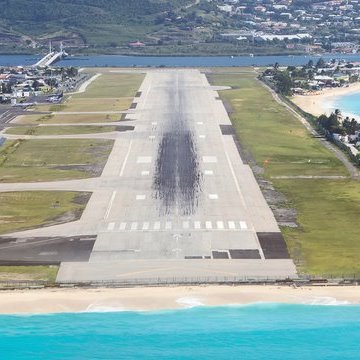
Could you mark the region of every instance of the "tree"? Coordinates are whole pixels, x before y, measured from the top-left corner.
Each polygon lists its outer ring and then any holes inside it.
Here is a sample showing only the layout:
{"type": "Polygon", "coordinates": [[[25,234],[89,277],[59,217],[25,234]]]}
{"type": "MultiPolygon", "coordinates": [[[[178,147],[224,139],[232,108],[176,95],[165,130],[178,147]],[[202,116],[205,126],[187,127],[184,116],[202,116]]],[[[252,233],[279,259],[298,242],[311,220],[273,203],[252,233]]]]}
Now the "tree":
{"type": "Polygon", "coordinates": [[[323,58],[321,58],[317,61],[316,68],[324,68],[326,64],[323,58]]]}
{"type": "Polygon", "coordinates": [[[282,94],[287,96],[290,95],[291,95],[291,89],[293,86],[292,81],[288,73],[286,72],[277,71],[274,77],[274,79],[276,82],[278,91],[282,94]]]}

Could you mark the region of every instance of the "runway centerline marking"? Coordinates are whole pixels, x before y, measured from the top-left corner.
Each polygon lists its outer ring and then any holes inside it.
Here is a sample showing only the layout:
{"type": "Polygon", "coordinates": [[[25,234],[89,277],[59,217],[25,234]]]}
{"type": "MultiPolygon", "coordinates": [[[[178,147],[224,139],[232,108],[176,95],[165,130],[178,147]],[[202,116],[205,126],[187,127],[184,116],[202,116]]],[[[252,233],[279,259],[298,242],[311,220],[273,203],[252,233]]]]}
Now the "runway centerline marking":
{"type": "Polygon", "coordinates": [[[119,173],[119,176],[122,177],[128,160],[131,150],[132,146],[132,141],[131,139],[128,150],[126,154],[125,158],[119,173]]]}
{"type": "Polygon", "coordinates": [[[150,175],[150,171],[142,171],[141,174],[143,176],[149,176],[150,175]]]}
{"type": "Polygon", "coordinates": [[[140,164],[146,164],[151,163],[152,159],[152,157],[148,156],[139,156],[137,159],[137,163],[140,164]]]}
{"type": "Polygon", "coordinates": [[[110,200],[106,211],[104,216],[104,220],[106,220],[107,219],[109,215],[114,201],[117,194],[117,191],[113,191],[112,195],[110,200]]]}
{"type": "Polygon", "coordinates": [[[217,157],[215,156],[203,156],[203,162],[206,163],[217,163],[217,157]]]}
{"type": "Polygon", "coordinates": [[[145,200],[146,199],[146,195],[141,195],[143,194],[139,195],[136,195],[136,200],[145,200]]]}
{"type": "Polygon", "coordinates": [[[212,200],[217,200],[219,198],[218,195],[219,194],[209,194],[209,199],[212,200]]]}

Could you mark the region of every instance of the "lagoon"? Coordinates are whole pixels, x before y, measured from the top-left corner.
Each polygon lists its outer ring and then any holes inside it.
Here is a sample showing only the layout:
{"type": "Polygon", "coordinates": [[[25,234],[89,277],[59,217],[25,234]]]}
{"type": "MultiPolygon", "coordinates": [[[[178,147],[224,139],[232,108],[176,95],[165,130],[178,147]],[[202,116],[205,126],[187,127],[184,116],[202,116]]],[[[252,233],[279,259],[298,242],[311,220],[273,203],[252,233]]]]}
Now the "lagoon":
{"type": "MultiPolygon", "coordinates": [[[[149,56],[132,56],[110,55],[96,55],[92,56],[71,56],[57,63],[58,66],[95,67],[104,67],[108,66],[115,67],[157,67],[161,66],[172,67],[225,67],[248,66],[263,66],[272,65],[277,62],[281,65],[304,65],[310,60],[317,61],[320,56],[308,56],[304,55],[294,56],[238,56],[234,57],[226,56],[220,56],[206,57],[202,56],[196,57],[186,56],[188,57],[165,56],[161,57],[149,56]]],[[[20,66],[31,65],[37,62],[41,56],[29,55],[0,55],[0,66],[20,66]]],[[[360,54],[349,55],[341,54],[330,54],[321,56],[325,61],[334,58],[342,59],[352,61],[360,61],[360,54]]]]}

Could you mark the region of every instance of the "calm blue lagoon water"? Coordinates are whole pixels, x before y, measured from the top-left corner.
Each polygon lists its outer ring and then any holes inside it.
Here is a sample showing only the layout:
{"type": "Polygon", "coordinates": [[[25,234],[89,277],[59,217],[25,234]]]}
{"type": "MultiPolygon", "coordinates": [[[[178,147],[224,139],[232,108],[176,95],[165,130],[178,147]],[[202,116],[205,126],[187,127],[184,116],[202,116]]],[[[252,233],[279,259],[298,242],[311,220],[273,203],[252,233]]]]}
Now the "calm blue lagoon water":
{"type": "Polygon", "coordinates": [[[344,114],[349,114],[353,115],[357,118],[360,117],[360,92],[355,92],[357,93],[352,93],[347,95],[336,98],[331,107],[335,109],[337,108],[341,110],[344,114]]]}
{"type": "Polygon", "coordinates": [[[299,305],[256,304],[248,306],[202,307],[172,311],[148,312],[86,313],[33,316],[0,316],[0,359],[213,359],[219,360],[223,359],[270,360],[274,359],[299,360],[310,359],[343,360],[360,358],[360,306],[321,306],[299,305]]]}
{"type": "MultiPolygon", "coordinates": [[[[154,66],[181,67],[220,67],[224,66],[228,67],[235,66],[263,66],[272,65],[277,62],[282,65],[304,65],[311,59],[317,62],[318,56],[306,56],[302,55],[298,56],[236,56],[238,57],[223,56],[203,57],[205,56],[193,57],[184,57],[164,56],[160,57],[150,56],[131,56],[109,55],[98,55],[94,56],[71,56],[56,64],[59,66],[98,67],[108,66],[129,67],[137,66],[141,67],[154,66]]],[[[0,66],[11,66],[30,65],[36,63],[40,58],[40,56],[28,55],[0,55],[0,66]]],[[[360,54],[350,55],[327,55],[321,56],[325,59],[339,58],[354,61],[360,61],[360,54]]]]}

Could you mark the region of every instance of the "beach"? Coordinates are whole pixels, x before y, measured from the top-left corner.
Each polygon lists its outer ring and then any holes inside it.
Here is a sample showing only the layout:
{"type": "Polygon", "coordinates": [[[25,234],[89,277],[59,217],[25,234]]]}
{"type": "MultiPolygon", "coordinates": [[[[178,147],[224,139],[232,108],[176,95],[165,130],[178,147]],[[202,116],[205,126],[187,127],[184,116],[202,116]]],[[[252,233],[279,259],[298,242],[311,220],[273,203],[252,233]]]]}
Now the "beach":
{"type": "Polygon", "coordinates": [[[199,286],[165,287],[143,287],[110,289],[112,288],[82,289],[44,289],[1,291],[0,296],[0,314],[33,314],[56,313],[83,312],[130,311],[154,311],[186,308],[196,306],[211,306],[242,305],[263,302],[320,305],[360,304],[360,286],[311,286],[297,287],[289,286],[247,285],[245,286],[199,286]]]}
{"type": "MultiPolygon", "coordinates": [[[[360,82],[356,82],[358,83],[351,84],[347,87],[335,88],[328,88],[324,89],[321,93],[312,95],[294,95],[291,99],[294,103],[306,112],[316,116],[319,116],[323,114],[329,115],[333,110],[332,103],[339,97],[350,94],[360,92],[360,82]]],[[[341,111],[345,114],[347,112],[341,111]]]]}

